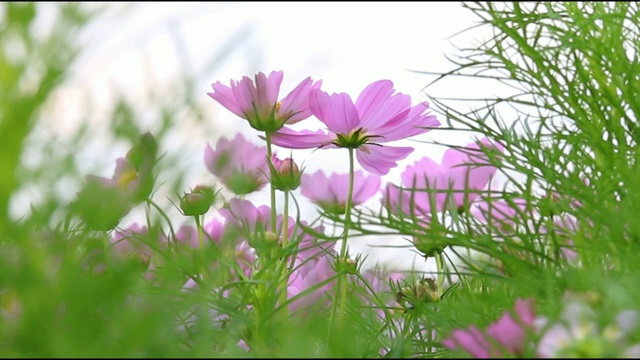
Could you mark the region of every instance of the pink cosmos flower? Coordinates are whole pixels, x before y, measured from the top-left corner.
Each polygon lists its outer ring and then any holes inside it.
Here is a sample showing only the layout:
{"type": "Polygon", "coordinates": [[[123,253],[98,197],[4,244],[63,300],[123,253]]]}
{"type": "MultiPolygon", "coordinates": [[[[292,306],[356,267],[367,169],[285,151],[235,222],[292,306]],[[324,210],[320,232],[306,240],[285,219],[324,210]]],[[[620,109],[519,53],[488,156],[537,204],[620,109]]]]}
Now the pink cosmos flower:
{"type": "MultiPolygon", "coordinates": [[[[198,236],[198,232],[195,226],[184,224],[179,227],[175,233],[175,239],[171,233],[167,236],[163,234],[160,237],[160,241],[164,244],[172,243],[172,245],[185,246],[196,248],[200,247],[198,236]]],[[[203,226],[203,238],[206,245],[211,242],[218,243],[221,241],[224,231],[224,225],[220,219],[214,218],[203,226]]]]}
{"type": "Polygon", "coordinates": [[[97,230],[110,230],[117,226],[121,218],[123,218],[139,200],[140,182],[137,170],[128,158],[121,157],[116,160],[116,167],[111,178],[93,175],[86,175],[86,182],[81,190],[77,193],[77,197],[71,205],[74,210],[85,222],[91,228],[97,230]]]}
{"type": "Polygon", "coordinates": [[[250,78],[245,76],[239,81],[231,80],[231,87],[226,86],[218,82],[212,84],[213,91],[207,94],[226,108],[240,117],[248,120],[251,126],[259,131],[272,132],[281,128],[285,124],[292,124],[312,116],[308,106],[308,98],[310,90],[320,88],[321,81],[315,82],[309,77],[304,80],[282,99],[278,101],[279,92],[283,77],[283,71],[273,71],[267,76],[261,72],[255,75],[255,84],[250,78]]]}
{"type": "MultiPolygon", "coordinates": [[[[254,240],[256,236],[259,240],[262,232],[270,232],[282,238],[283,232],[284,216],[281,214],[276,217],[276,229],[272,228],[270,219],[271,213],[270,207],[263,205],[257,207],[248,200],[238,199],[231,199],[225,207],[220,209],[220,213],[226,221],[227,227],[231,227],[240,231],[240,235],[242,239],[254,240]]],[[[335,247],[335,242],[320,242],[310,234],[304,231],[301,226],[307,226],[307,222],[303,220],[299,224],[289,215],[288,224],[288,238],[290,242],[299,242],[299,248],[298,257],[304,254],[308,257],[312,256],[318,252],[327,252],[329,248],[335,247]]],[[[320,233],[324,230],[323,226],[319,226],[310,230],[320,233]]]]}
{"type": "Polygon", "coordinates": [[[118,229],[111,234],[110,241],[115,254],[122,258],[136,259],[144,271],[143,276],[148,280],[153,280],[156,267],[153,261],[155,250],[163,248],[163,245],[161,237],[156,238],[151,234],[146,226],[135,223],[124,229],[118,229]],[[157,243],[150,243],[157,240],[157,243]]]}
{"type": "MultiPolygon", "coordinates": [[[[552,229],[555,234],[554,238],[549,238],[550,241],[555,241],[551,244],[559,247],[561,255],[567,260],[572,261],[578,259],[578,254],[575,250],[575,245],[572,239],[576,235],[579,230],[577,220],[574,216],[567,214],[553,217],[552,229]]],[[[543,225],[539,230],[540,234],[546,235],[550,232],[547,227],[543,225]]]]}
{"type": "Polygon", "coordinates": [[[307,307],[316,305],[325,306],[329,305],[329,299],[325,294],[330,293],[335,284],[335,279],[337,275],[333,267],[334,257],[326,253],[319,253],[310,258],[296,257],[294,261],[293,271],[289,277],[287,288],[287,296],[291,301],[289,304],[289,311],[294,312],[299,311],[307,307]]]}
{"type": "Polygon", "coordinates": [[[237,195],[244,195],[259,190],[264,187],[268,180],[269,169],[266,158],[267,152],[266,146],[259,146],[246,139],[243,135],[239,133],[230,141],[223,138],[218,141],[214,150],[207,144],[204,156],[205,163],[209,171],[221,179],[222,183],[237,195]]]}
{"type": "Polygon", "coordinates": [[[116,167],[113,175],[111,178],[107,178],[99,176],[91,175],[86,176],[87,181],[94,181],[98,182],[106,187],[118,188],[126,195],[131,196],[135,193],[139,185],[137,170],[136,169],[129,159],[123,157],[116,159],[116,167]]]}
{"type": "MultiPolygon", "coordinates": [[[[335,271],[332,266],[335,255],[335,241],[320,241],[310,234],[303,231],[293,218],[289,217],[288,237],[291,242],[297,242],[298,250],[293,261],[294,265],[289,279],[287,292],[289,299],[292,299],[289,306],[292,311],[297,311],[303,308],[319,302],[334,284],[335,271]]],[[[228,225],[240,230],[240,239],[249,239],[242,244],[252,245],[257,234],[268,231],[281,236],[284,217],[283,214],[277,217],[276,225],[277,229],[272,229],[270,219],[271,212],[269,207],[264,205],[257,207],[247,200],[231,199],[227,207],[220,210],[221,215],[226,219],[228,225]]],[[[322,226],[311,229],[317,232],[322,233],[322,226]]],[[[302,225],[307,226],[306,221],[301,221],[302,225]]]]}
{"type": "Polygon", "coordinates": [[[410,147],[393,147],[381,144],[406,138],[427,132],[431,128],[441,125],[435,116],[425,114],[429,108],[427,103],[421,103],[412,107],[410,96],[400,93],[396,93],[390,80],[381,80],[368,85],[354,103],[347,93],[335,93],[330,95],[318,89],[312,89],[309,94],[309,107],[314,115],[328,127],[328,133],[323,130],[313,131],[305,130],[298,132],[285,127],[274,133],[272,138],[273,144],[292,149],[329,148],[342,147],[356,149],[356,158],[365,170],[377,175],[384,175],[400,161],[405,158],[414,150],[410,147]]]}
{"type": "Polygon", "coordinates": [[[226,221],[227,226],[232,226],[240,230],[245,234],[250,234],[259,230],[266,231],[274,231],[270,229],[270,221],[271,211],[269,207],[264,205],[257,207],[254,204],[247,200],[233,198],[225,206],[225,207],[219,210],[220,213],[226,221]]]}
{"type": "Polygon", "coordinates": [[[114,232],[110,239],[110,243],[112,244],[113,248],[119,255],[126,256],[132,255],[139,256],[142,262],[148,262],[153,254],[153,251],[149,245],[144,242],[145,237],[147,237],[148,230],[146,226],[134,223],[124,229],[119,229],[114,232]]]}
{"type": "Polygon", "coordinates": [[[461,348],[476,358],[503,357],[505,351],[512,356],[522,356],[524,352],[525,341],[527,340],[527,332],[534,329],[535,316],[533,299],[517,299],[514,308],[514,313],[519,319],[515,320],[510,311],[506,311],[499,319],[488,327],[486,331],[482,331],[473,324],[467,330],[459,329],[453,331],[450,337],[441,342],[443,345],[454,350],[461,348]]]}
{"type": "MultiPolygon", "coordinates": [[[[301,193],[327,212],[338,214],[345,213],[349,187],[349,174],[342,174],[332,173],[328,178],[322,170],[310,175],[304,173],[302,177],[301,193]]],[[[381,181],[380,177],[373,175],[366,176],[362,171],[355,171],[354,176],[354,184],[352,202],[353,206],[359,205],[370,199],[373,195],[379,191],[381,181]]]]}
{"type": "Polygon", "coordinates": [[[527,213],[527,200],[522,198],[514,198],[509,202],[503,199],[484,198],[474,203],[470,213],[479,220],[494,228],[502,233],[512,233],[517,225],[525,225],[527,213]]]}
{"type": "Polygon", "coordinates": [[[562,313],[557,321],[551,323],[549,318],[541,317],[536,320],[536,329],[542,333],[537,343],[537,358],[636,358],[640,357],[640,346],[632,343],[640,321],[640,315],[638,311],[629,309],[620,311],[615,317],[607,322],[602,322],[602,318],[589,293],[577,293],[567,292],[562,300],[563,306],[562,313]]]}
{"type": "Polygon", "coordinates": [[[450,148],[445,152],[441,165],[426,156],[415,162],[413,166],[408,166],[402,174],[402,187],[389,183],[386,188],[383,201],[392,211],[429,216],[432,210],[438,212],[452,207],[460,211],[465,209],[480,195],[480,191],[486,187],[497,170],[495,166],[488,165],[486,155],[480,150],[481,146],[488,147],[494,147],[502,151],[504,147],[499,143],[491,144],[487,138],[480,141],[468,144],[464,149],[450,148]]]}

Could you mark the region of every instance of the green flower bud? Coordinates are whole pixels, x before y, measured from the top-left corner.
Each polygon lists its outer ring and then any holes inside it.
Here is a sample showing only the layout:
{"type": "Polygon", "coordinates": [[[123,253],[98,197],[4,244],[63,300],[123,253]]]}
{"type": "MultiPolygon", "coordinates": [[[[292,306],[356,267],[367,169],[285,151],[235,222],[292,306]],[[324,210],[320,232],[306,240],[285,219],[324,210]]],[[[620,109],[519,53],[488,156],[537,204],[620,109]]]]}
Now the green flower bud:
{"type": "Polygon", "coordinates": [[[184,215],[189,216],[193,216],[205,214],[209,209],[211,205],[215,202],[216,194],[217,192],[210,186],[198,185],[189,193],[185,193],[180,199],[180,207],[184,215]]]}
{"type": "Polygon", "coordinates": [[[446,244],[435,244],[429,240],[425,237],[413,237],[413,243],[417,250],[421,252],[425,258],[434,257],[439,254],[443,252],[447,246],[446,244]]]}
{"type": "Polygon", "coordinates": [[[281,161],[274,158],[275,164],[268,162],[271,174],[270,181],[275,189],[283,191],[291,191],[297,189],[301,183],[302,172],[292,158],[287,158],[281,161]]]}

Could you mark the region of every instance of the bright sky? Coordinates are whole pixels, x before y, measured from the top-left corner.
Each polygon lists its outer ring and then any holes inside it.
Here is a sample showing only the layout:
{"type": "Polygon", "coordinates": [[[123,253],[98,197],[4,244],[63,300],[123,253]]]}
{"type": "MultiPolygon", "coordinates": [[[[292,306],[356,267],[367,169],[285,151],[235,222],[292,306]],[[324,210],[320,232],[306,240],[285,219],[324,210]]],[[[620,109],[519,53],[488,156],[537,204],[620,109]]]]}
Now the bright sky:
{"type": "MultiPolygon", "coordinates": [[[[181,138],[176,139],[176,150],[193,152],[194,180],[211,182],[213,178],[207,171],[201,158],[206,142],[214,143],[221,136],[230,137],[240,131],[258,142],[257,132],[206,95],[215,80],[224,83],[263,71],[284,70],[284,78],[281,95],[285,94],[307,76],[323,81],[323,90],[330,92],[346,92],[355,98],[366,85],[380,79],[392,79],[398,91],[411,95],[415,102],[427,100],[431,94],[424,93],[423,88],[434,78],[411,71],[446,71],[453,67],[444,56],[455,51],[448,37],[474,25],[477,19],[459,3],[441,2],[395,2],[259,2],[214,2],[110,3],[108,15],[96,23],[86,34],[87,50],[77,63],[75,81],[69,85],[69,102],[82,100],[81,94],[87,92],[99,94],[97,102],[109,103],[114,88],[122,89],[133,98],[140,97],[148,86],[164,88],[185,69],[202,74],[195,85],[198,101],[211,109],[211,121],[215,122],[217,131],[213,133],[184,130],[181,138]],[[243,30],[247,32],[246,38],[227,52],[228,43],[243,30]],[[207,69],[207,64],[222,53],[228,55],[214,67],[207,69]]],[[[352,250],[370,253],[369,264],[380,258],[406,270],[412,266],[414,254],[405,249],[372,249],[366,245],[387,243],[406,244],[402,239],[369,239],[353,241],[352,250]]],[[[345,154],[338,149],[312,152],[297,151],[292,155],[311,172],[318,170],[346,172],[348,168],[345,154]]],[[[439,162],[443,149],[439,147],[429,147],[411,142],[417,150],[387,176],[387,180],[398,182],[405,166],[427,154],[439,162]]],[[[459,144],[467,143],[469,138],[452,138],[450,134],[435,130],[423,138],[459,144]]],[[[439,87],[437,96],[462,96],[472,89],[453,85],[449,87],[439,87]]],[[[458,46],[467,46],[478,33],[466,33],[453,39],[458,46]]],[[[250,198],[258,203],[268,204],[266,192],[250,198]]],[[[302,218],[313,216],[314,210],[310,208],[303,212],[302,218]]],[[[74,126],[72,119],[55,126],[74,126]]],[[[310,125],[314,130],[321,125],[316,119],[310,125]]],[[[417,259],[416,266],[424,268],[423,260],[417,259]]],[[[283,157],[289,150],[279,150],[283,157]]]]}

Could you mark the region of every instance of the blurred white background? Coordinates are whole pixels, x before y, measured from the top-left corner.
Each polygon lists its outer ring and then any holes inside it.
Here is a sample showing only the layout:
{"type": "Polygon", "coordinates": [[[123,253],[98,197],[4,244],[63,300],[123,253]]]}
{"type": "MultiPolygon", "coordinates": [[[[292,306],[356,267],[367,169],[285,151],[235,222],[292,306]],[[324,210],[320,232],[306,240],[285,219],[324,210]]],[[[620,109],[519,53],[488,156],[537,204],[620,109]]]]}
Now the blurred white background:
{"type": "MultiPolygon", "coordinates": [[[[473,89],[461,82],[448,81],[447,86],[424,87],[435,78],[418,72],[444,72],[454,67],[445,56],[455,54],[455,47],[471,46],[481,35],[477,30],[450,37],[473,26],[477,20],[471,12],[458,3],[444,2],[320,2],[291,3],[277,2],[135,2],[131,3],[99,3],[108,10],[83,33],[85,48],[60,96],[65,100],[57,103],[56,111],[61,114],[49,127],[49,131],[62,133],[76,124],[88,106],[93,110],[90,120],[99,128],[109,117],[100,111],[116,100],[111,94],[122,92],[145,107],[149,88],[170,98],[174,81],[186,73],[197,74],[193,89],[194,101],[206,108],[210,131],[204,131],[186,116],[166,151],[182,153],[191,170],[187,175],[189,184],[212,183],[216,180],[204,167],[203,154],[207,142],[213,145],[221,137],[232,137],[239,131],[259,144],[258,133],[207,95],[214,81],[229,84],[229,80],[275,70],[284,70],[281,97],[308,76],[323,81],[323,90],[330,92],[347,92],[354,100],[366,85],[380,79],[392,79],[398,91],[411,95],[415,103],[433,97],[460,97],[490,89],[473,89]]],[[[408,249],[375,248],[370,245],[407,245],[406,240],[395,238],[355,239],[350,245],[351,253],[369,253],[365,268],[380,260],[398,269],[432,268],[408,249]]],[[[310,172],[318,170],[344,172],[348,169],[346,153],[337,150],[294,151],[292,156],[310,172]]],[[[407,140],[417,150],[383,179],[398,183],[405,166],[424,156],[430,156],[439,161],[444,148],[407,140]]],[[[434,130],[415,140],[465,144],[471,139],[457,133],[434,130]]],[[[92,151],[112,163],[127,150],[129,143],[114,149],[96,137],[92,151]]],[[[315,208],[304,201],[297,192],[303,206],[302,218],[310,220],[315,216],[315,208]]],[[[248,198],[258,204],[269,204],[267,189],[248,198]]],[[[153,130],[155,118],[140,119],[144,130],[153,130]]],[[[141,212],[128,215],[123,225],[141,219],[141,212]]],[[[320,128],[319,120],[311,119],[305,123],[312,129],[320,128]]],[[[282,158],[291,152],[286,149],[276,149],[282,158]]],[[[108,168],[100,175],[110,176],[114,168],[108,168]]]]}

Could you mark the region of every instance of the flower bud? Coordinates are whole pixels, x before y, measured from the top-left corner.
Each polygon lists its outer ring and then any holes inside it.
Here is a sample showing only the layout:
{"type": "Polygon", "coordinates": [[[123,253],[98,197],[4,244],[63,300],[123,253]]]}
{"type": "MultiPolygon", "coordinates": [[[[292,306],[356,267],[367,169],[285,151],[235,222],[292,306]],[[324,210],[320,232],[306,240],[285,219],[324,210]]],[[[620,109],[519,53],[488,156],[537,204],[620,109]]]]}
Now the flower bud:
{"type": "Polygon", "coordinates": [[[302,172],[292,158],[287,158],[283,160],[280,160],[274,157],[273,159],[273,163],[269,162],[268,164],[270,169],[271,175],[270,181],[275,189],[283,191],[291,191],[297,189],[301,183],[302,172]]]}
{"type": "Polygon", "coordinates": [[[400,288],[396,294],[396,301],[401,305],[407,309],[411,309],[415,308],[416,304],[436,302],[440,301],[442,295],[434,279],[430,278],[424,278],[415,282],[414,286],[407,286],[400,288]]]}
{"type": "Polygon", "coordinates": [[[249,246],[255,250],[257,255],[266,258],[273,258],[281,248],[282,241],[282,237],[275,233],[271,231],[265,231],[259,229],[251,235],[248,240],[249,246]]]}
{"type": "Polygon", "coordinates": [[[353,275],[358,274],[358,261],[348,258],[339,258],[336,263],[337,267],[336,273],[337,272],[339,273],[342,272],[353,275]]]}
{"type": "Polygon", "coordinates": [[[424,258],[434,257],[442,253],[447,246],[446,244],[434,243],[425,237],[413,237],[413,243],[417,250],[422,253],[424,258]]]}
{"type": "Polygon", "coordinates": [[[189,193],[185,193],[180,199],[180,207],[184,215],[189,216],[193,216],[205,214],[209,209],[211,205],[215,202],[216,193],[211,186],[198,185],[189,193]]]}

